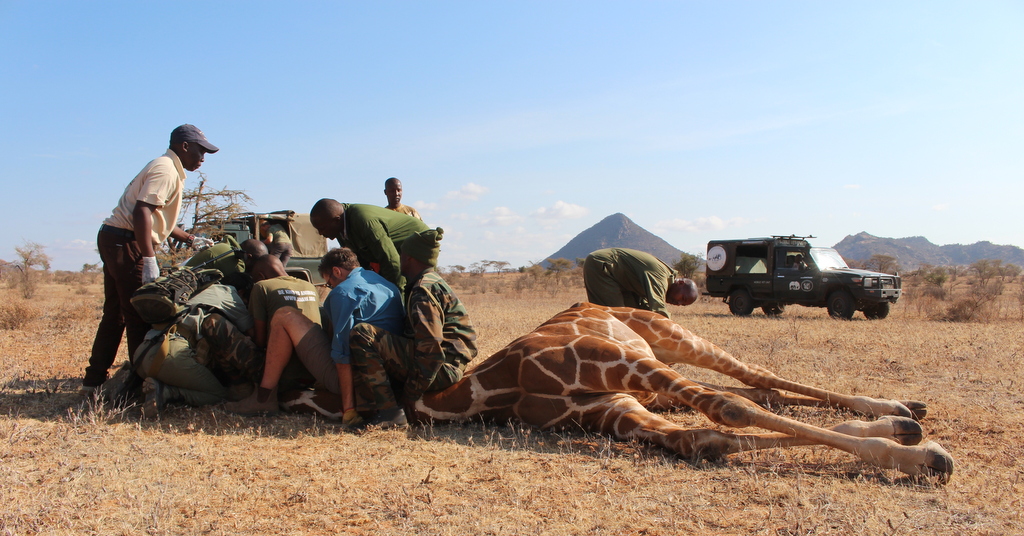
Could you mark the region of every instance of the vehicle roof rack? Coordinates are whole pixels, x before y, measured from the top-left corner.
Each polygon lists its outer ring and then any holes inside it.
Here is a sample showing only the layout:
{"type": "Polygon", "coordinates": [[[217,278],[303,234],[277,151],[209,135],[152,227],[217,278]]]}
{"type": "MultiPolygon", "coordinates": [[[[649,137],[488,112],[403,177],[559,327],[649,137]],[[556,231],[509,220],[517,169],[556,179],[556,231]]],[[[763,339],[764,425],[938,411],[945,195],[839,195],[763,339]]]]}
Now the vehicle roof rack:
{"type": "Polygon", "coordinates": [[[778,239],[801,240],[805,240],[811,238],[817,238],[812,235],[804,236],[790,235],[786,236],[782,235],[772,235],[772,238],[778,239]]]}

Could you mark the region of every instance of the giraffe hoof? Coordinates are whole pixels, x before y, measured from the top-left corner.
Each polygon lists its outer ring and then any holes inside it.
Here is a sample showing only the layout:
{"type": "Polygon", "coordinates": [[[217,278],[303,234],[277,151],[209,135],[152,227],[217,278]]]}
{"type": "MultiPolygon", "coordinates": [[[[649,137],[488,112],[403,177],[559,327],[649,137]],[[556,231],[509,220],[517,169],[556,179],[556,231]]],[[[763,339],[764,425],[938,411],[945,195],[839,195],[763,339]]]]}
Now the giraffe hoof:
{"type": "Polygon", "coordinates": [[[908,400],[910,401],[900,401],[906,408],[910,410],[912,419],[920,421],[926,417],[928,410],[926,403],[918,401],[908,400]]]}
{"type": "Polygon", "coordinates": [[[887,416],[881,418],[890,422],[893,430],[892,439],[902,445],[918,445],[923,439],[923,430],[920,424],[910,417],[887,416]]]}
{"type": "Polygon", "coordinates": [[[926,472],[930,475],[936,477],[941,484],[947,484],[954,470],[954,459],[937,443],[933,442],[929,442],[922,446],[927,449],[927,457],[925,463],[926,472]]]}

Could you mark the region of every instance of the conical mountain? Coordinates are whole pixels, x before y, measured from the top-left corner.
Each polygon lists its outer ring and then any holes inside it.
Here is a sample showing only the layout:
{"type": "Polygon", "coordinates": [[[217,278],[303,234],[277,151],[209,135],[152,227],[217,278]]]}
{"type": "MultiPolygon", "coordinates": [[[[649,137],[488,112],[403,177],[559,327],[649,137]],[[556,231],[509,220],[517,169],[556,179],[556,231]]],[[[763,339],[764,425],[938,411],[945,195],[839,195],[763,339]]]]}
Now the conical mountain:
{"type": "Polygon", "coordinates": [[[595,250],[614,247],[634,249],[649,253],[657,257],[670,266],[679,261],[682,251],[638,225],[622,213],[616,213],[605,218],[595,225],[580,233],[559,250],[545,259],[564,258],[571,261],[585,257],[595,250]]]}

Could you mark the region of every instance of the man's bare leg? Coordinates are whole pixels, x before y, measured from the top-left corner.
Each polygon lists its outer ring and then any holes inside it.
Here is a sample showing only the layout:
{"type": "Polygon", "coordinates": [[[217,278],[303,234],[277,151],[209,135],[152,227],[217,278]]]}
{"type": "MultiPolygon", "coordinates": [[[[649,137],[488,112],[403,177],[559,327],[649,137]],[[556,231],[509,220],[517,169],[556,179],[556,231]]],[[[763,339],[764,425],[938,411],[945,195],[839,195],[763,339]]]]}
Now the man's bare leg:
{"type": "Polygon", "coordinates": [[[289,307],[282,307],[275,312],[269,325],[265,367],[260,387],[270,390],[276,387],[286,366],[299,342],[313,330],[321,330],[320,326],[312,322],[297,309],[289,307]]]}
{"type": "Polygon", "coordinates": [[[225,409],[231,412],[246,415],[265,413],[274,413],[278,412],[277,386],[283,372],[296,347],[313,330],[321,330],[321,328],[306,317],[297,308],[283,307],[276,311],[270,321],[264,370],[262,379],[257,389],[246,399],[225,404],[225,409]]]}

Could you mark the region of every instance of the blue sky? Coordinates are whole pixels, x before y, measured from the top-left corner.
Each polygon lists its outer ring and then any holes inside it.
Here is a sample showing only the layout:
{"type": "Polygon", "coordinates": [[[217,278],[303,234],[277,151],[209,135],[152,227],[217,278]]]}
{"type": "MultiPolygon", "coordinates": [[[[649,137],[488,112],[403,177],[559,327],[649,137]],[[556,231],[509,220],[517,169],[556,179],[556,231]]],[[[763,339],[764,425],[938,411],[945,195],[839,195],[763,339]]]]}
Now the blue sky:
{"type": "Polygon", "coordinates": [[[1024,246],[1024,148],[1024,3],[866,2],[270,2],[61,2],[0,0],[0,151],[7,231],[0,234],[0,259],[14,259],[14,247],[29,241],[43,244],[59,270],[96,262],[95,233],[133,176],[166,148],[169,131],[183,122],[197,124],[220,149],[201,168],[213,185],[247,190],[260,210],[307,210],[322,196],[355,203],[384,204],[383,180],[393,175],[403,179],[406,203],[418,208],[429,225],[445,227],[441,265],[500,259],[518,266],[542,260],[584,229],[619,211],[684,251],[703,254],[708,239],[812,233],[815,245],[831,245],[861,230],[886,237],[924,236],[936,244],[990,242],[1024,246]]]}

